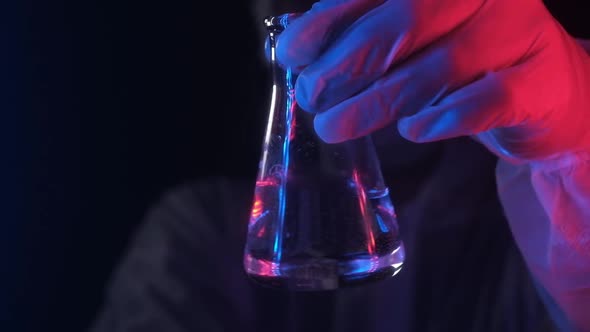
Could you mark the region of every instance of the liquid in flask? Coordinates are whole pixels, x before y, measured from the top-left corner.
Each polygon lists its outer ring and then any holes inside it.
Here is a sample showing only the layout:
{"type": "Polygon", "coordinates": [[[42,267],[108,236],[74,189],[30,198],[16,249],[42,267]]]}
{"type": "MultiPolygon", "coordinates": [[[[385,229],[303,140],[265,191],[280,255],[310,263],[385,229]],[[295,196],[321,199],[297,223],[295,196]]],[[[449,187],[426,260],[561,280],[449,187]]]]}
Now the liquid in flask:
{"type": "Polygon", "coordinates": [[[268,17],[265,21],[269,36],[273,88],[268,121],[254,194],[244,253],[244,267],[250,278],[263,285],[301,291],[330,290],[381,279],[395,275],[402,267],[405,255],[394,208],[382,176],[379,162],[370,135],[341,143],[325,143],[316,135],[313,125],[313,115],[299,108],[295,99],[294,83],[297,78],[289,68],[282,68],[275,60],[275,44],[278,36],[296,15],[285,14],[280,16],[268,17]]]}

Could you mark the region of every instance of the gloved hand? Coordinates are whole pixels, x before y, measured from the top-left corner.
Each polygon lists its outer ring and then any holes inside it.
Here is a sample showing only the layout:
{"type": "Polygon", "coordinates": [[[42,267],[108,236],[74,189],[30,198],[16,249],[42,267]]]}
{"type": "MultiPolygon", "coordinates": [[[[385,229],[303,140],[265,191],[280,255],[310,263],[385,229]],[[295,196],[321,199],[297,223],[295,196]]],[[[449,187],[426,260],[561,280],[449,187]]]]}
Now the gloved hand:
{"type": "Polygon", "coordinates": [[[590,58],[583,49],[558,23],[539,0],[322,0],[291,23],[281,34],[277,43],[277,60],[299,72],[295,87],[297,100],[303,109],[315,113],[315,130],[326,142],[338,142],[369,134],[396,122],[401,135],[414,142],[426,142],[461,136],[472,136],[501,158],[497,172],[499,194],[516,241],[533,275],[559,305],[577,331],[590,331],[590,278],[590,134],[590,58]]]}
{"type": "Polygon", "coordinates": [[[548,159],[562,153],[590,148],[590,58],[549,13],[540,0],[322,0],[289,25],[281,35],[277,44],[277,61],[299,71],[296,87],[296,98],[303,109],[317,113],[315,125],[318,135],[327,142],[338,142],[368,134],[398,120],[398,128],[403,137],[415,142],[425,142],[461,136],[472,136],[502,158],[512,161],[526,161],[548,159]]]}

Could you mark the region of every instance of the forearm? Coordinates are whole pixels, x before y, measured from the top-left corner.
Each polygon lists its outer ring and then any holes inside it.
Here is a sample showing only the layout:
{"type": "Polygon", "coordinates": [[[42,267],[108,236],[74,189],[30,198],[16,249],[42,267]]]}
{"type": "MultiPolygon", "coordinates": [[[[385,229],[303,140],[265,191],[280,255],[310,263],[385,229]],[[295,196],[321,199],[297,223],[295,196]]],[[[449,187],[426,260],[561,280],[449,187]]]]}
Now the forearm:
{"type": "MultiPolygon", "coordinates": [[[[514,165],[504,162],[500,162],[497,169],[498,191],[515,238],[534,277],[549,294],[577,331],[590,331],[590,316],[587,311],[590,306],[590,154],[585,152],[563,156],[557,160],[534,164],[514,165]]],[[[548,310],[556,310],[548,305],[548,310]]]]}

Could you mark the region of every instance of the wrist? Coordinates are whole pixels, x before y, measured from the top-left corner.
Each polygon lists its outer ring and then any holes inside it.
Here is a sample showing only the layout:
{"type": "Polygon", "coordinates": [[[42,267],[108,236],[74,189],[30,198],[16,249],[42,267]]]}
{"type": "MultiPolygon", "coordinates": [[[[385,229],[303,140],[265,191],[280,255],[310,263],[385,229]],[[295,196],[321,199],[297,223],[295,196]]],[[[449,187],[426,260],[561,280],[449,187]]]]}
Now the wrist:
{"type": "Polygon", "coordinates": [[[583,163],[590,163],[590,148],[567,152],[557,154],[548,158],[541,160],[537,160],[529,162],[531,169],[540,170],[547,172],[575,167],[583,163]]]}

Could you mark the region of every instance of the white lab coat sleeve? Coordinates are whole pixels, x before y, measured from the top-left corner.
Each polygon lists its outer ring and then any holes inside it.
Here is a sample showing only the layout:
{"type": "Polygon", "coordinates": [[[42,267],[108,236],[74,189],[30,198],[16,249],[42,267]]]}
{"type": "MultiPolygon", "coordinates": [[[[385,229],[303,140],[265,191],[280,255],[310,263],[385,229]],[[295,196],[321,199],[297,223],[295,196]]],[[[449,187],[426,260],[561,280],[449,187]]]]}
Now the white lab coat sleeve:
{"type": "Polygon", "coordinates": [[[543,295],[548,309],[556,321],[565,320],[569,326],[563,331],[590,331],[590,152],[578,152],[564,155],[549,161],[516,165],[505,161],[499,161],[496,171],[498,193],[515,239],[531,272],[533,278],[538,282],[540,291],[548,293],[543,295]]]}

